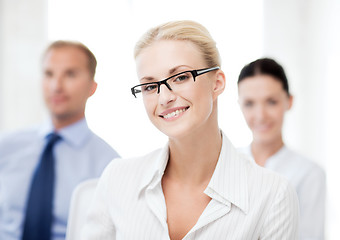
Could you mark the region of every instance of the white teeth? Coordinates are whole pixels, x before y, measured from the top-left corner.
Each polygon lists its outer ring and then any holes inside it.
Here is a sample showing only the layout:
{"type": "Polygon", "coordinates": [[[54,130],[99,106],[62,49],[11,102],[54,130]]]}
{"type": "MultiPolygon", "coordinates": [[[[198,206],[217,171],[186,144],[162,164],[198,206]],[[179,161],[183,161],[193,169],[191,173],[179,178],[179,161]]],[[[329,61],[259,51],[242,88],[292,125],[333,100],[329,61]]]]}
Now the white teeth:
{"type": "Polygon", "coordinates": [[[177,116],[181,113],[187,110],[185,109],[181,109],[177,110],[168,114],[163,116],[163,118],[167,119],[172,117],[177,116]]]}

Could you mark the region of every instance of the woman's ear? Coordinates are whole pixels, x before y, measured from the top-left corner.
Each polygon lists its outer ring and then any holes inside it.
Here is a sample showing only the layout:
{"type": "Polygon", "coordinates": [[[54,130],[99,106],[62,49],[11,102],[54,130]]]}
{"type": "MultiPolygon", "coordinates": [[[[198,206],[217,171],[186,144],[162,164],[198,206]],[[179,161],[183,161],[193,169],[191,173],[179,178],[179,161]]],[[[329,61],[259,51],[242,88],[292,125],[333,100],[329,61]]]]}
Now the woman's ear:
{"type": "Polygon", "coordinates": [[[294,97],[292,96],[294,95],[289,95],[288,103],[287,110],[290,110],[293,104],[294,97]]]}
{"type": "Polygon", "coordinates": [[[218,69],[214,76],[215,77],[214,80],[213,92],[214,100],[216,100],[219,95],[224,92],[226,82],[225,75],[223,71],[218,69]]]}

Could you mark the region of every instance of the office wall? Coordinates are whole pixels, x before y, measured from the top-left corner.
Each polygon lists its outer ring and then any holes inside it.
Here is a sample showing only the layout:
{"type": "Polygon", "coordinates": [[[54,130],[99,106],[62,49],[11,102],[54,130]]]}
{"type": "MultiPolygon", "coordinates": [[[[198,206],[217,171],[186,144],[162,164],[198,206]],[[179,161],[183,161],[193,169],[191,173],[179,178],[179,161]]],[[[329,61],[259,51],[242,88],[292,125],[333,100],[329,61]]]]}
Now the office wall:
{"type": "Polygon", "coordinates": [[[340,50],[339,46],[340,38],[340,1],[332,0],[323,1],[313,0],[264,0],[264,40],[263,45],[264,55],[274,57],[284,65],[288,75],[292,92],[295,98],[293,108],[287,118],[285,129],[285,138],[287,144],[320,164],[326,170],[327,178],[327,239],[339,239],[340,235],[338,227],[340,209],[338,205],[340,194],[338,188],[340,164],[338,155],[338,140],[340,133],[340,115],[339,106],[340,98],[339,94],[340,84],[338,71],[340,60],[340,50]]]}
{"type": "Polygon", "coordinates": [[[3,94],[3,75],[2,77],[3,69],[3,38],[2,40],[3,32],[3,14],[4,16],[3,12],[4,10],[2,4],[3,0],[0,0],[0,128],[1,130],[2,123],[2,119],[4,114],[3,107],[3,103],[4,99],[2,98],[3,94]]]}
{"type": "Polygon", "coordinates": [[[42,119],[44,115],[44,109],[41,99],[39,62],[40,64],[40,55],[46,43],[47,37],[47,24],[46,20],[47,10],[46,1],[42,0],[32,0],[28,1],[22,0],[0,0],[0,31],[1,35],[0,40],[0,101],[0,130],[9,130],[18,128],[32,124],[42,119]]]}

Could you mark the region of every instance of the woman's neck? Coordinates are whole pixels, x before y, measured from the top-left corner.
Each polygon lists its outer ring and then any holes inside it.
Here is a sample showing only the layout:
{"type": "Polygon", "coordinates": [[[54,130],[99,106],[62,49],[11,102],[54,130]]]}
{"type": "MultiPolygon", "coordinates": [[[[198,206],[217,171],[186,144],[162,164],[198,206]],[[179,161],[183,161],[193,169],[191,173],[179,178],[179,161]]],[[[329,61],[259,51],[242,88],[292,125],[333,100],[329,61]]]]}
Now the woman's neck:
{"type": "Polygon", "coordinates": [[[207,131],[198,131],[180,139],[170,139],[169,142],[170,155],[165,174],[169,178],[190,184],[203,184],[209,182],[214,171],[218,160],[222,144],[222,136],[219,127],[217,125],[213,127],[207,128],[207,131]]]}
{"type": "Polygon", "coordinates": [[[277,140],[268,142],[258,142],[254,140],[253,141],[251,145],[251,151],[253,156],[256,163],[261,166],[265,166],[266,163],[269,157],[270,157],[280,150],[284,144],[281,136],[277,140]]]}

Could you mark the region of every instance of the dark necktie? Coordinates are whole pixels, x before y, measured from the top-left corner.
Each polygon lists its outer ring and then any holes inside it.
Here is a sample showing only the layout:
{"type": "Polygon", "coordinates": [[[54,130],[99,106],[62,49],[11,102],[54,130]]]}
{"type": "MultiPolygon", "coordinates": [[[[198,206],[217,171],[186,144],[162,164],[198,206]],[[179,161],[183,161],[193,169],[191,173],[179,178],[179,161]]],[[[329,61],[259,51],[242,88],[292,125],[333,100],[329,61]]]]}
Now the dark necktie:
{"type": "Polygon", "coordinates": [[[51,240],[51,229],[53,217],[52,214],[54,187],[54,161],[53,148],[56,142],[61,139],[59,135],[53,133],[48,136],[48,141],[41,156],[39,164],[34,174],[31,185],[27,201],[22,240],[51,240]]]}

